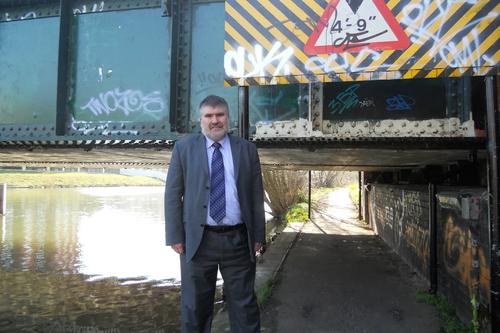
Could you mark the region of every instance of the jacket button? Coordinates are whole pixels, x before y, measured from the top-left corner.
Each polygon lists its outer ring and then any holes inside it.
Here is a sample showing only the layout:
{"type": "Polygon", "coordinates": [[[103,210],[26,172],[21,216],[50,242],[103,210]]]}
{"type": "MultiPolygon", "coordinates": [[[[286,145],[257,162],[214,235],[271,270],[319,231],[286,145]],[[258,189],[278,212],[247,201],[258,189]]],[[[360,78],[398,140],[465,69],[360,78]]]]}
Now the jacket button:
{"type": "Polygon", "coordinates": [[[206,189],[209,190],[210,189],[207,185],[206,189]]]}
{"type": "Polygon", "coordinates": [[[205,205],[202,207],[206,209],[208,207],[205,205]]]}

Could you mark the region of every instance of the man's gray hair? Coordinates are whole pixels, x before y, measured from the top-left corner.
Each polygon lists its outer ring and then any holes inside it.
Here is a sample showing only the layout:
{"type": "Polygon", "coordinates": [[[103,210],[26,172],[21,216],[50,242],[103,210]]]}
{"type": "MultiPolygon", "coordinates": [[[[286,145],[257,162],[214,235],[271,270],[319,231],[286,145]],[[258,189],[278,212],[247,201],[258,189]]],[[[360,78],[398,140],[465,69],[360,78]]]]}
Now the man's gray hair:
{"type": "Polygon", "coordinates": [[[219,96],[214,95],[210,95],[205,98],[204,98],[200,104],[198,110],[201,117],[201,111],[204,107],[208,106],[214,108],[218,106],[221,106],[226,107],[225,108],[229,117],[229,109],[228,104],[225,99],[219,96]]]}

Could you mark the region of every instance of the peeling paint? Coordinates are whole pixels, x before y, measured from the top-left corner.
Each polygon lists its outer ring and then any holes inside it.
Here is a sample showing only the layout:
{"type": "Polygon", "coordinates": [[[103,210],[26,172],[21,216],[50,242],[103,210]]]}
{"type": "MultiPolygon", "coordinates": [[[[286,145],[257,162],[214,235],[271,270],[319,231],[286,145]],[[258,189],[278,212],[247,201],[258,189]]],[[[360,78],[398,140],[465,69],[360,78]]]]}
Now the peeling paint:
{"type": "Polygon", "coordinates": [[[291,121],[277,121],[270,124],[263,122],[257,123],[257,128],[256,137],[268,138],[279,137],[307,137],[309,136],[331,138],[368,137],[475,137],[474,123],[473,120],[461,123],[459,118],[432,119],[426,120],[416,121],[409,119],[361,120],[363,121],[342,121],[334,122],[326,120],[322,121],[322,124],[318,124],[316,118],[312,121],[302,119],[291,121]]]}

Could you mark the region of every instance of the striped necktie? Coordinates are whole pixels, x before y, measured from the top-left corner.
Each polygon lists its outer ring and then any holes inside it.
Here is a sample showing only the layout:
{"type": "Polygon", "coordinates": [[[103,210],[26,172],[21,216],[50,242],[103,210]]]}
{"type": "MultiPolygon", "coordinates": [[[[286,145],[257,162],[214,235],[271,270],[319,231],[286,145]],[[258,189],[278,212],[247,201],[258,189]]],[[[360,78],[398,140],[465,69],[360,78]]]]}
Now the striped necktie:
{"type": "Polygon", "coordinates": [[[219,142],[213,142],[214,150],[212,158],[211,171],[211,175],[210,179],[211,183],[210,188],[210,215],[214,220],[215,222],[220,223],[226,214],[225,186],[224,167],[222,155],[220,151],[221,146],[219,142]]]}

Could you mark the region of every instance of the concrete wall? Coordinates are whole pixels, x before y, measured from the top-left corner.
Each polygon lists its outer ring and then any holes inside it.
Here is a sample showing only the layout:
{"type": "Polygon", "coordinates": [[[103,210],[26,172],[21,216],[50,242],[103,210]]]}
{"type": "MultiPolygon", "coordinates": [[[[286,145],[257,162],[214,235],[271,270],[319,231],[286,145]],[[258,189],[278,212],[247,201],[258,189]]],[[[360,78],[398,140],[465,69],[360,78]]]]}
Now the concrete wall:
{"type": "MultiPolygon", "coordinates": [[[[445,297],[457,310],[457,315],[468,324],[473,318],[473,307],[471,300],[475,298],[483,329],[489,326],[490,290],[490,253],[487,191],[483,188],[462,190],[461,188],[437,186],[437,191],[438,263],[438,294],[445,297]]],[[[417,185],[400,186],[396,185],[370,184],[370,190],[367,194],[369,221],[376,233],[392,248],[419,274],[429,280],[429,198],[427,186],[417,185]]]]}

